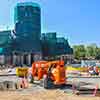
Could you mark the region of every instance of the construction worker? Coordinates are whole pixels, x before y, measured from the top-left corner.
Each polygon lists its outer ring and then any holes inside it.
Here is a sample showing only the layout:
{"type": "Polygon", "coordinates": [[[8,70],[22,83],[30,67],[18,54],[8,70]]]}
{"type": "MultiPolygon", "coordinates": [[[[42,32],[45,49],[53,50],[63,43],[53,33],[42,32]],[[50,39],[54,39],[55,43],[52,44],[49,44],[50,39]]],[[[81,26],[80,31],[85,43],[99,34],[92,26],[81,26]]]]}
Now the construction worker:
{"type": "Polygon", "coordinates": [[[90,75],[94,75],[95,73],[93,67],[94,66],[89,66],[88,69],[88,71],[90,75]]]}
{"type": "Polygon", "coordinates": [[[98,66],[95,66],[94,69],[95,75],[99,75],[99,71],[98,66]]]}

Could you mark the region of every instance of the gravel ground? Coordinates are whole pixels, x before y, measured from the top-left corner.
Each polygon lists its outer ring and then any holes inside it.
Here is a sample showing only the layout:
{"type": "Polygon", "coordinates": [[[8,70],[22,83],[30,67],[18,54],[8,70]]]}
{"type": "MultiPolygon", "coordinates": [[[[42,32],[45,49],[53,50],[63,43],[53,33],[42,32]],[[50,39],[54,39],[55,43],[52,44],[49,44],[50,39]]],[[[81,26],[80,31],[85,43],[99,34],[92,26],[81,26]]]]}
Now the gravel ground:
{"type": "Polygon", "coordinates": [[[63,93],[62,91],[56,90],[46,90],[42,91],[37,91],[39,92],[35,91],[34,91],[30,93],[16,92],[0,92],[0,100],[100,100],[100,97],[94,97],[82,96],[78,96],[70,94],[63,93]]]}
{"type": "MultiPolygon", "coordinates": [[[[31,86],[27,89],[22,89],[15,91],[0,91],[0,100],[100,100],[100,99],[99,95],[98,97],[88,96],[80,96],[74,95],[71,93],[69,93],[65,92],[65,94],[63,88],[62,90],[60,89],[56,89],[46,90],[39,86],[34,84],[35,85],[29,85],[31,86]]],[[[73,81],[71,82],[75,81],[73,82],[77,81],[76,82],[82,81],[80,82],[89,82],[95,84],[99,83],[98,84],[100,83],[100,82],[99,78],[82,78],[84,79],[80,78],[69,78],[68,81],[73,81]]],[[[0,77],[0,82],[3,81],[7,80],[10,81],[18,81],[19,79],[18,77],[14,76],[4,76],[0,77]]]]}

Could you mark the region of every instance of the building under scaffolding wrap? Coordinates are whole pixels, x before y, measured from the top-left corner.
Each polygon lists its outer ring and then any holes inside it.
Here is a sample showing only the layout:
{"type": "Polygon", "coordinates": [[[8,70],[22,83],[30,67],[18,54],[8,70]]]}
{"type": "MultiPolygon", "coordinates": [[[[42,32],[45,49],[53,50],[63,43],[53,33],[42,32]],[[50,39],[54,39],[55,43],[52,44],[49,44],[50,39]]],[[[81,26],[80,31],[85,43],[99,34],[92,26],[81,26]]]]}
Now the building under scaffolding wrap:
{"type": "MultiPolygon", "coordinates": [[[[13,56],[19,56],[18,59],[20,61],[21,61],[23,65],[23,63],[28,64],[30,65],[33,60],[37,60],[37,59],[33,57],[37,56],[41,56],[41,47],[40,43],[41,27],[41,10],[39,5],[35,3],[28,2],[26,3],[18,3],[16,7],[15,8],[14,23],[15,21],[15,34],[16,38],[14,40],[14,45],[13,45],[14,47],[13,54],[16,54],[13,56]]],[[[40,59],[39,57],[38,60],[40,59]]],[[[16,58],[17,60],[17,57],[16,58]]],[[[16,63],[16,60],[15,61],[16,63]]]]}
{"type": "MultiPolygon", "coordinates": [[[[13,65],[14,64],[18,65],[23,64],[21,65],[26,64],[30,65],[34,60],[38,60],[41,59],[41,47],[40,43],[41,27],[41,10],[39,5],[35,3],[29,2],[25,2],[27,3],[18,3],[15,8],[14,11],[14,20],[15,26],[14,30],[10,33],[11,35],[11,37],[13,42],[10,46],[12,47],[8,50],[10,50],[12,54],[12,59],[10,61],[14,60],[13,61],[13,65]]],[[[7,37],[6,35],[5,39],[7,37]]],[[[7,54],[9,54],[8,51],[7,54]]],[[[6,40],[7,42],[7,39],[6,40]]]]}
{"type": "Polygon", "coordinates": [[[40,6],[36,3],[30,2],[27,2],[23,3],[19,3],[15,6],[14,13],[14,28],[13,30],[3,31],[0,32],[0,64],[6,63],[7,64],[11,64],[20,66],[24,64],[29,65],[31,65],[33,61],[41,60],[42,58],[55,56],[64,55],[72,55],[72,48],[69,47],[68,41],[63,38],[57,38],[56,36],[56,32],[53,33],[49,32],[51,33],[42,34],[41,36],[41,10],[40,6]],[[3,59],[5,60],[2,60],[3,59]]]}
{"type": "Polygon", "coordinates": [[[8,31],[0,31],[0,64],[7,63],[11,64],[12,63],[8,60],[11,58],[12,50],[11,44],[12,44],[11,34],[11,30],[6,30],[8,31]]]}
{"type": "Polygon", "coordinates": [[[41,37],[42,45],[43,57],[54,57],[61,56],[59,57],[64,56],[64,57],[70,55],[70,57],[73,53],[73,50],[70,46],[68,42],[68,40],[67,40],[63,37],[59,37],[59,39],[56,35],[56,32],[52,32],[48,33],[43,33],[41,37]]]}

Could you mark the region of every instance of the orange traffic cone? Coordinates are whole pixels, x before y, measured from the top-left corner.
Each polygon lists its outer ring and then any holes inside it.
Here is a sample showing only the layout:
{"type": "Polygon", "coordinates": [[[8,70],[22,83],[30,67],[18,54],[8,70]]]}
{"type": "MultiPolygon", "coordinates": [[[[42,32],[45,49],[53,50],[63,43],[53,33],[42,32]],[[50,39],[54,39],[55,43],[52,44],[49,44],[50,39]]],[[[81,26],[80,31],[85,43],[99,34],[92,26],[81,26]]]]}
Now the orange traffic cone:
{"type": "Polygon", "coordinates": [[[21,88],[25,88],[25,83],[23,77],[21,80],[20,86],[21,88]]]}
{"type": "Polygon", "coordinates": [[[24,82],[25,88],[28,88],[28,81],[24,76],[24,82]]]}
{"type": "Polygon", "coordinates": [[[93,93],[93,96],[97,96],[96,95],[98,88],[98,84],[96,84],[95,89],[93,93]]]}
{"type": "Polygon", "coordinates": [[[75,90],[76,90],[74,83],[72,86],[73,93],[75,94],[75,90]]]}

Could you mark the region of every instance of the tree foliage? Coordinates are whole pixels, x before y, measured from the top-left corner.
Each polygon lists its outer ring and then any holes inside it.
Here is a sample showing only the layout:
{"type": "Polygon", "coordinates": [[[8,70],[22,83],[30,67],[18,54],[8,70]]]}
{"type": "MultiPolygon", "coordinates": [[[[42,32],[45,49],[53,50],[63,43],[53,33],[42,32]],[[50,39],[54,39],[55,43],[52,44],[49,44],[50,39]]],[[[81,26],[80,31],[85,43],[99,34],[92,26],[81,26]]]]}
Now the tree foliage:
{"type": "Polygon", "coordinates": [[[77,47],[77,45],[73,47],[74,53],[75,58],[78,59],[84,59],[85,57],[85,53],[86,53],[84,45],[78,45],[77,47]]]}
{"type": "Polygon", "coordinates": [[[100,59],[100,49],[96,44],[92,44],[87,46],[81,45],[74,45],[73,48],[74,53],[74,57],[79,60],[84,59],[100,59]]]}

